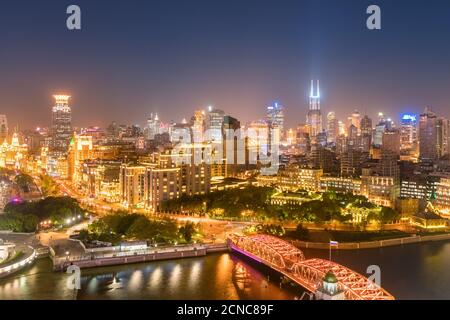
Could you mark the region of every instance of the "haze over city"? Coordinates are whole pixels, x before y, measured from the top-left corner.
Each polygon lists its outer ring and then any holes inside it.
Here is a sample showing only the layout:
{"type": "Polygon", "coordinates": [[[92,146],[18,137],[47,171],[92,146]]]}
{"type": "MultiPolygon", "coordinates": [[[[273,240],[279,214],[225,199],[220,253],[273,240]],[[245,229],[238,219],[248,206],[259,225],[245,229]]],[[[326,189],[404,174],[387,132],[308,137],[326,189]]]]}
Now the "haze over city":
{"type": "Polygon", "coordinates": [[[222,109],[245,122],[264,117],[265,107],[276,100],[286,107],[286,125],[290,127],[305,121],[310,79],[321,79],[323,113],[334,110],[340,119],[356,109],[373,117],[381,110],[397,122],[402,112],[420,113],[426,105],[444,116],[448,116],[448,86],[450,75],[447,59],[450,49],[450,44],[444,40],[450,29],[450,19],[446,18],[450,3],[438,0],[429,6],[425,2],[407,1],[377,1],[382,9],[382,30],[373,32],[365,28],[365,10],[371,1],[255,1],[185,1],[129,1],[125,2],[79,1],[83,18],[83,29],[73,33],[65,28],[67,1],[13,1],[0,14],[0,36],[3,48],[0,54],[0,109],[8,115],[11,126],[19,123],[23,129],[49,125],[49,116],[55,92],[71,94],[75,126],[106,125],[112,121],[143,124],[151,112],[158,112],[162,119],[178,121],[209,105],[222,109]],[[23,114],[34,115],[23,118],[23,114]]]}

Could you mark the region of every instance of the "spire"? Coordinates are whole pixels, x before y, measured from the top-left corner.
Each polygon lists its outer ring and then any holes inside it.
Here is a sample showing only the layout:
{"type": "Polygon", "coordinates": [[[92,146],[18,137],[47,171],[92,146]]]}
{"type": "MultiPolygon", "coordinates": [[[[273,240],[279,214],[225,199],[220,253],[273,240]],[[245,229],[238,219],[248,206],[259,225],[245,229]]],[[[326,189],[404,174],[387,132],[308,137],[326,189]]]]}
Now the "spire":
{"type": "Polygon", "coordinates": [[[311,80],[311,87],[310,94],[310,98],[320,98],[320,83],[318,79],[317,81],[317,85],[316,94],[314,94],[315,90],[314,92],[314,80],[311,80]]]}
{"type": "Polygon", "coordinates": [[[320,91],[319,80],[317,80],[317,97],[320,97],[320,91]]]}

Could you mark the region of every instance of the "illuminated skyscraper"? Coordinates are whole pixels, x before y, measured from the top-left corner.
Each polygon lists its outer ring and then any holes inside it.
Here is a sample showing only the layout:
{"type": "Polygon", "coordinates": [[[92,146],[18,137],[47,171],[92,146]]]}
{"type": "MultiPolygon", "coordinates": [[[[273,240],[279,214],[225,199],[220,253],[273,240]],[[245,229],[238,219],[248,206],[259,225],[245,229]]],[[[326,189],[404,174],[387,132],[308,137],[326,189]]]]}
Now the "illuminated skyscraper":
{"type": "Polygon", "coordinates": [[[372,135],[372,119],[366,115],[361,119],[360,124],[361,135],[372,135]]]}
{"type": "Polygon", "coordinates": [[[278,127],[280,130],[280,134],[283,135],[284,129],[284,110],[283,106],[276,102],[272,105],[267,107],[267,120],[269,124],[273,127],[278,127]]]}
{"type": "Polygon", "coordinates": [[[193,137],[192,138],[193,142],[200,143],[204,141],[205,121],[205,112],[202,110],[198,110],[196,111],[195,111],[194,115],[191,120],[191,124],[193,137]]]}
{"type": "Polygon", "coordinates": [[[352,125],[356,127],[358,132],[359,133],[361,129],[361,115],[358,110],[354,110],[352,114],[348,117],[348,127],[350,127],[352,125]]]}
{"type": "Polygon", "coordinates": [[[70,96],[66,95],[54,95],[56,103],[52,110],[52,148],[54,152],[59,153],[66,153],[68,150],[69,144],[72,134],[72,122],[71,109],[68,103],[70,96]]]}
{"type": "Polygon", "coordinates": [[[307,124],[309,124],[311,129],[311,136],[312,140],[315,140],[318,134],[322,132],[322,116],[320,108],[320,92],[319,81],[317,81],[317,90],[314,94],[314,83],[315,82],[311,81],[311,90],[309,100],[309,110],[307,114],[307,124]]]}
{"type": "Polygon", "coordinates": [[[147,121],[147,139],[152,140],[153,140],[156,134],[160,134],[161,122],[159,119],[157,114],[155,113],[156,114],[151,113],[150,116],[147,121]]]}
{"type": "Polygon", "coordinates": [[[382,142],[381,151],[384,152],[389,152],[395,156],[399,156],[400,154],[400,131],[395,129],[391,130],[389,130],[384,132],[382,136],[382,142]]]}
{"type": "Polygon", "coordinates": [[[441,158],[449,154],[449,133],[450,125],[449,120],[441,117],[440,116],[437,120],[437,142],[438,154],[438,158],[441,158]]]}
{"type": "Polygon", "coordinates": [[[220,143],[222,142],[222,127],[224,119],[225,114],[222,110],[216,109],[211,106],[209,106],[206,118],[206,130],[208,130],[208,137],[205,137],[212,141],[214,141],[220,143]]]}
{"type": "Polygon", "coordinates": [[[405,150],[405,151],[414,149],[414,146],[417,142],[417,119],[416,115],[410,114],[404,114],[401,119],[401,150],[405,150]]]}
{"type": "Polygon", "coordinates": [[[7,139],[8,133],[8,128],[7,119],[6,115],[0,115],[0,143],[3,143],[4,140],[7,139]]]}
{"type": "Polygon", "coordinates": [[[327,114],[327,129],[326,127],[327,133],[327,142],[332,144],[336,144],[336,139],[339,134],[339,124],[337,118],[336,120],[335,112],[332,111],[327,114]]]}
{"type": "Polygon", "coordinates": [[[436,115],[432,110],[426,107],[424,113],[420,115],[419,128],[419,133],[420,151],[419,156],[421,161],[433,161],[438,158],[437,135],[437,119],[436,115]]]}

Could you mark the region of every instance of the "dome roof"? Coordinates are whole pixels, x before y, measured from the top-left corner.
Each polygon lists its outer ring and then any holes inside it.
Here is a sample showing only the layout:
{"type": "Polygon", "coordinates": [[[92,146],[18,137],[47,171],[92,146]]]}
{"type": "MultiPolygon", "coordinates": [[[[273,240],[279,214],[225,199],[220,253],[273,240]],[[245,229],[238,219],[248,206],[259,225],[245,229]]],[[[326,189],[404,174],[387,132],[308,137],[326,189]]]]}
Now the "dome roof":
{"type": "Polygon", "coordinates": [[[331,270],[327,272],[323,279],[324,282],[331,283],[338,283],[338,281],[336,277],[332,271],[331,270]]]}

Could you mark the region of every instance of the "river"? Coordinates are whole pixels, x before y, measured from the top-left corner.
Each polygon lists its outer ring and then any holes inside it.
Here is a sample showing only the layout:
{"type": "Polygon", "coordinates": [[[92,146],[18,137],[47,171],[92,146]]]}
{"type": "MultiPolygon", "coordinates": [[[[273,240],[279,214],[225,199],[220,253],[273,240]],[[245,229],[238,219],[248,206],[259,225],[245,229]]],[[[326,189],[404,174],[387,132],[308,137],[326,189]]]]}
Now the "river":
{"type": "MultiPolygon", "coordinates": [[[[52,272],[51,261],[47,259],[38,260],[34,265],[23,271],[0,281],[0,299],[219,299],[294,299],[301,296],[303,289],[287,284],[280,285],[280,276],[264,267],[236,254],[224,253],[195,258],[82,270],[81,289],[77,294],[66,288],[67,274],[60,272],[52,272]]],[[[365,275],[368,265],[378,265],[381,269],[382,286],[398,299],[450,299],[450,256],[450,242],[426,243],[376,249],[353,251],[333,251],[331,259],[365,275]]],[[[306,258],[319,257],[328,259],[328,251],[312,250],[305,250],[306,258]]]]}

